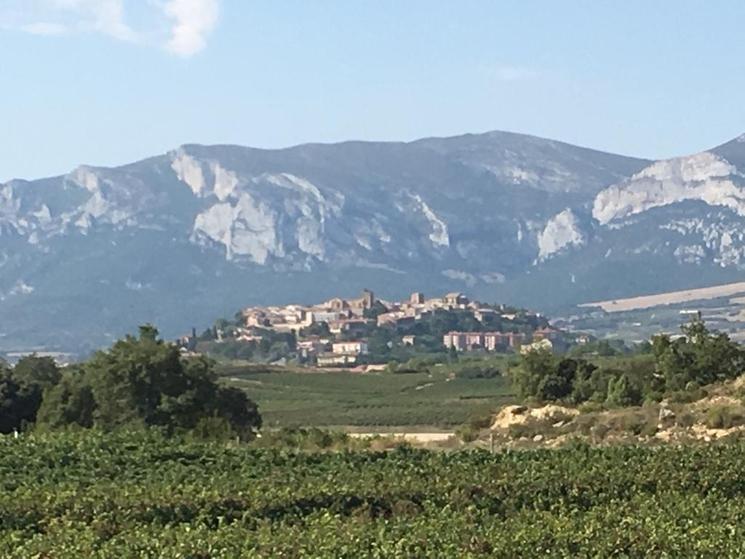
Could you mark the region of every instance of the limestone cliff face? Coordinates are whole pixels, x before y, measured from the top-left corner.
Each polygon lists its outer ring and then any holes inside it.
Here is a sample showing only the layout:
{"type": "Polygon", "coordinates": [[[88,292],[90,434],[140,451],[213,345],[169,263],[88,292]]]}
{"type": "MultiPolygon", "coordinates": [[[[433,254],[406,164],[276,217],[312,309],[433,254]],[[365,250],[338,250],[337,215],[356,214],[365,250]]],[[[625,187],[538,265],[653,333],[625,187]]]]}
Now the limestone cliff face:
{"type": "MultiPolygon", "coordinates": [[[[616,231],[617,238],[625,229],[631,237],[635,228],[652,227],[660,232],[645,241],[647,251],[658,254],[670,254],[681,264],[711,265],[739,270],[745,268],[745,238],[743,232],[745,221],[745,135],[735,140],[712,150],[688,156],[656,162],[628,178],[599,192],[592,202],[592,216],[603,229],[616,231]]],[[[625,250],[629,252],[634,248],[628,245],[625,250]]]]}
{"type": "MultiPolygon", "coordinates": [[[[117,168],[80,167],[66,176],[30,182],[16,181],[0,186],[0,232],[11,233],[41,248],[54,237],[65,236],[72,242],[80,235],[107,235],[114,231],[162,230],[171,233],[176,242],[187,242],[219,254],[227,261],[283,269],[356,264],[405,268],[412,262],[449,263],[439,271],[460,268],[467,273],[503,274],[532,261],[541,250],[537,235],[562,203],[577,201],[580,192],[595,192],[644,162],[582,149],[551,141],[503,133],[445,139],[429,139],[411,143],[312,145],[274,151],[227,146],[184,146],[165,155],[117,168]],[[504,260],[505,250],[518,258],[504,260]]],[[[553,242],[542,234],[544,248],[553,242]]]]}
{"type": "Polygon", "coordinates": [[[593,217],[603,224],[647,211],[653,208],[671,205],[688,200],[701,201],[711,206],[729,207],[739,215],[745,216],[745,177],[734,165],[712,152],[704,152],[691,156],[657,162],[619,184],[604,190],[597,195],[593,204],[593,217]]]}
{"type": "Polygon", "coordinates": [[[540,307],[550,302],[580,302],[599,289],[623,295],[625,274],[640,278],[634,288],[654,293],[662,276],[681,283],[690,275],[676,273],[677,267],[692,267],[715,278],[745,269],[745,138],[699,154],[658,162],[616,156],[530,136],[495,132],[412,142],[312,144],[280,150],[262,150],[236,146],[186,145],[165,154],[117,168],[83,166],[64,176],[32,181],[15,180],[0,186],[0,350],[7,339],[38,341],[41,330],[73,338],[102,335],[109,339],[147,319],[165,326],[168,334],[254,301],[266,303],[325,297],[341,290],[352,294],[365,285],[393,296],[417,286],[431,290],[465,289],[491,299],[540,307]]]}
{"type": "Polygon", "coordinates": [[[539,250],[538,255],[539,260],[544,260],[549,258],[560,251],[572,247],[577,247],[583,245],[585,241],[585,237],[580,224],[574,212],[570,209],[566,209],[550,218],[545,227],[538,237],[538,246],[539,250]]]}

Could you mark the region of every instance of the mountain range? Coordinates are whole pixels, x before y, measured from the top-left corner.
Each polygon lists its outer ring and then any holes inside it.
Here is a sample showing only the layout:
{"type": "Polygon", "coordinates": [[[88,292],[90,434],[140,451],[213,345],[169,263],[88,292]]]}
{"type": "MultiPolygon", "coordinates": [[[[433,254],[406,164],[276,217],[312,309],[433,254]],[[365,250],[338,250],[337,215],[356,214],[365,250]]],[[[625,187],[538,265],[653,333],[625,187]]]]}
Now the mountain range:
{"type": "Polygon", "coordinates": [[[271,151],[230,145],[186,145],[165,154],[116,168],[81,166],[65,176],[0,184],[0,350],[42,348],[84,352],[102,345],[145,322],[156,323],[170,337],[252,304],[311,302],[335,295],[352,295],[367,286],[383,297],[400,297],[413,290],[435,293],[457,290],[488,301],[512,303],[546,311],[565,310],[578,303],[703,285],[742,278],[745,256],[745,135],[711,150],[668,160],[654,161],[611,154],[521,134],[494,132],[405,142],[354,142],[303,145],[271,151]]]}

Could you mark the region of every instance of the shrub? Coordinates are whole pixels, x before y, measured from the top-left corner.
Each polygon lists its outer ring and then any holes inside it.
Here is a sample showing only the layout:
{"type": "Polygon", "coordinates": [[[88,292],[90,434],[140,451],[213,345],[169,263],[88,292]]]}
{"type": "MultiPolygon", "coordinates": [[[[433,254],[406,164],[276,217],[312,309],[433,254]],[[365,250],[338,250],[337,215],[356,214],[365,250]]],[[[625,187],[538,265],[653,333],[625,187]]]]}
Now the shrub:
{"type": "Polygon", "coordinates": [[[667,399],[673,403],[691,403],[700,400],[706,396],[706,392],[696,385],[689,389],[687,388],[683,390],[674,391],[669,394],[667,399]]]}
{"type": "Polygon", "coordinates": [[[597,425],[598,421],[597,416],[591,415],[580,415],[574,419],[574,423],[576,427],[577,432],[584,436],[588,436],[592,434],[593,428],[597,425]]]}
{"type": "Polygon", "coordinates": [[[678,414],[675,419],[675,423],[677,426],[686,428],[691,427],[696,423],[696,419],[694,415],[689,412],[683,412],[678,414]]]}
{"type": "Polygon", "coordinates": [[[606,424],[598,424],[591,427],[590,432],[594,440],[603,440],[606,436],[612,429],[606,424]]]}
{"type": "Polygon", "coordinates": [[[583,414],[600,412],[604,410],[604,406],[601,403],[592,401],[584,402],[578,406],[578,410],[583,414]]]}
{"type": "Polygon", "coordinates": [[[745,420],[742,409],[731,406],[723,405],[715,405],[706,412],[705,423],[709,428],[716,429],[727,429],[738,425],[742,425],[745,420]]]}
{"type": "Polygon", "coordinates": [[[517,439],[524,437],[531,439],[537,435],[541,435],[545,436],[553,434],[553,425],[551,421],[547,420],[531,420],[525,423],[511,425],[508,430],[510,437],[517,439]]]}
{"type": "Polygon", "coordinates": [[[467,424],[461,426],[456,429],[456,434],[461,441],[465,443],[469,443],[475,441],[478,437],[480,431],[472,426],[467,424]]]}
{"type": "Polygon", "coordinates": [[[236,438],[236,433],[228,420],[222,417],[215,416],[199,418],[192,432],[193,439],[202,440],[227,441],[236,438]]]}
{"type": "Polygon", "coordinates": [[[631,434],[635,436],[651,436],[657,432],[658,414],[656,408],[646,408],[642,410],[625,410],[615,415],[610,417],[606,423],[610,431],[619,434],[631,434]]]}
{"type": "Polygon", "coordinates": [[[501,376],[500,370],[495,367],[489,366],[468,365],[456,370],[455,373],[456,378],[469,379],[489,379],[501,376]]]}

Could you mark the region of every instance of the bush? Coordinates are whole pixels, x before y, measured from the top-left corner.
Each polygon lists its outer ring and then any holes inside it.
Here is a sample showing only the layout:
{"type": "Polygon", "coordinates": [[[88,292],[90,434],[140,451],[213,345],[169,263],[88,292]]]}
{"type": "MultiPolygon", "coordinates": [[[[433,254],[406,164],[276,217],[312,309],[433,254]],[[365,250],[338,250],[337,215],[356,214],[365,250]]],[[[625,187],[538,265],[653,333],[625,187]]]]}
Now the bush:
{"type": "Polygon", "coordinates": [[[607,422],[610,431],[619,434],[631,434],[635,436],[652,436],[657,432],[658,416],[657,408],[646,408],[639,411],[626,410],[615,415],[609,418],[607,422]]]}
{"type": "Polygon", "coordinates": [[[283,428],[278,430],[263,432],[261,438],[256,440],[258,446],[274,448],[288,448],[298,450],[319,451],[323,450],[370,446],[370,440],[353,440],[346,433],[315,428],[283,428]]]}
{"type": "Polygon", "coordinates": [[[698,386],[694,388],[674,391],[669,394],[667,398],[671,403],[692,403],[706,397],[706,392],[698,386]]]}
{"type": "Polygon", "coordinates": [[[468,423],[472,428],[477,429],[484,429],[490,427],[492,422],[492,417],[490,413],[489,415],[477,416],[471,417],[468,423]]]}
{"type": "Polygon", "coordinates": [[[474,428],[472,425],[467,424],[461,426],[456,429],[456,435],[461,441],[465,443],[469,443],[474,441],[478,438],[479,434],[479,429],[474,428]]]}
{"type": "Polygon", "coordinates": [[[608,385],[606,402],[609,406],[618,407],[637,405],[641,403],[642,399],[642,393],[632,384],[627,375],[623,374],[615,378],[609,380],[608,385]]]}
{"type": "Polygon", "coordinates": [[[590,436],[597,441],[603,440],[612,429],[606,424],[598,424],[590,427],[590,436]]]}
{"type": "Polygon", "coordinates": [[[217,441],[224,441],[233,440],[236,436],[235,432],[228,421],[224,418],[216,416],[204,417],[198,420],[191,434],[194,439],[206,441],[208,440],[217,441]]]}
{"type": "Polygon", "coordinates": [[[683,326],[683,336],[673,340],[670,336],[656,336],[648,347],[652,352],[624,357],[618,355],[597,358],[592,361],[577,357],[558,357],[544,351],[534,351],[522,356],[519,366],[510,371],[515,388],[523,398],[536,398],[543,401],[563,401],[575,404],[591,401],[605,402],[610,407],[636,406],[647,400],[660,401],[663,394],[669,395],[671,402],[692,402],[705,397],[706,393],[701,386],[734,378],[745,373],[745,350],[722,333],[712,332],[699,320],[683,326]]]}
{"type": "Polygon", "coordinates": [[[591,401],[587,401],[582,403],[578,406],[578,410],[583,414],[600,412],[605,409],[602,403],[591,401]]]}
{"type": "Polygon", "coordinates": [[[645,393],[643,404],[645,406],[650,405],[654,405],[660,403],[663,399],[662,393],[655,391],[645,393]]]}
{"type": "Polygon", "coordinates": [[[716,405],[709,409],[706,414],[705,421],[706,426],[713,429],[728,429],[735,426],[742,425],[745,420],[742,409],[726,405],[716,405]]]}
{"type": "Polygon", "coordinates": [[[687,428],[692,427],[696,422],[696,418],[692,413],[688,412],[683,412],[675,416],[675,424],[680,427],[687,428]]]}
{"type": "Polygon", "coordinates": [[[455,370],[455,374],[456,378],[469,379],[489,379],[501,376],[500,370],[495,367],[489,366],[469,365],[455,370]]]}
{"type": "Polygon", "coordinates": [[[526,438],[531,439],[537,435],[547,436],[554,433],[554,429],[552,421],[545,420],[531,420],[525,423],[511,425],[508,430],[510,437],[517,439],[525,437],[526,438]]]}

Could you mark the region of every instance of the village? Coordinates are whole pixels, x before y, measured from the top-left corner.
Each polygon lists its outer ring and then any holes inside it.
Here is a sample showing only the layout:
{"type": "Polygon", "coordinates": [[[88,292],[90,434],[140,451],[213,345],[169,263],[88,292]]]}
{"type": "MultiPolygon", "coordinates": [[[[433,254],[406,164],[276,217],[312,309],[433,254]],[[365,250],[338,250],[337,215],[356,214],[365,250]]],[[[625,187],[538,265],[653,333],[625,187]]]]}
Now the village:
{"type": "MultiPolygon", "coordinates": [[[[214,330],[215,344],[267,346],[282,339],[300,364],[323,368],[364,366],[367,370],[385,365],[387,358],[371,348],[373,339],[384,342],[384,349],[403,348],[426,351],[519,353],[538,347],[550,350],[563,348],[568,342],[567,333],[550,326],[547,319],[540,314],[525,310],[473,301],[462,293],[456,292],[429,298],[416,291],[403,301],[389,301],[378,298],[366,288],[358,298],[347,299],[336,297],[315,305],[254,306],[241,310],[234,325],[214,330]]],[[[181,339],[182,347],[194,349],[196,333],[181,339]]]]}

